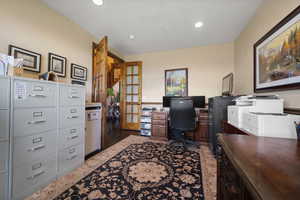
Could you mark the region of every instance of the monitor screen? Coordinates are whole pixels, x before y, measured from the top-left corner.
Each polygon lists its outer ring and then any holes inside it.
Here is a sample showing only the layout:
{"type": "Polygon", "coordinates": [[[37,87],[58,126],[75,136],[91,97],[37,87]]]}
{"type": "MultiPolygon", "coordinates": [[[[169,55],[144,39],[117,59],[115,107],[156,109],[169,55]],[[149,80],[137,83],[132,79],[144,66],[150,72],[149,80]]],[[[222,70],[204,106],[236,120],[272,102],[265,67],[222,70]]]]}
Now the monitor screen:
{"type": "Polygon", "coordinates": [[[233,75],[232,73],[228,75],[223,78],[222,85],[222,95],[230,95],[228,96],[232,95],[233,85],[233,75]]]}
{"type": "MultiPolygon", "coordinates": [[[[193,96],[189,97],[185,97],[187,98],[191,98],[193,100],[194,106],[194,107],[199,108],[205,108],[205,96],[193,96]]],[[[170,107],[171,99],[178,98],[184,98],[180,96],[164,96],[163,99],[163,107],[170,107]]]]}

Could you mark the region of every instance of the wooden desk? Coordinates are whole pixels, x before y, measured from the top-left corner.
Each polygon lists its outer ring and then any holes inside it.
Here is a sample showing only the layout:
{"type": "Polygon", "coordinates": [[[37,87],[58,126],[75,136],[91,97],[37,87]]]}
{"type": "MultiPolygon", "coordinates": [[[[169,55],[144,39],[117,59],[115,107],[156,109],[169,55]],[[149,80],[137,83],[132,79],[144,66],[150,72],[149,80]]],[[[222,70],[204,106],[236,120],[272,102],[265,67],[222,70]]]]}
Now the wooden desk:
{"type": "MultiPolygon", "coordinates": [[[[168,112],[166,111],[156,111],[152,112],[152,138],[155,139],[164,140],[168,140],[168,112]]],[[[208,142],[208,110],[206,109],[196,109],[196,113],[199,120],[195,133],[187,133],[187,136],[192,138],[193,134],[195,134],[195,141],[204,142],[208,142]]]]}
{"type": "Polygon", "coordinates": [[[292,139],[283,139],[260,137],[255,137],[240,135],[228,135],[222,134],[218,136],[217,160],[218,158],[217,181],[217,200],[294,200],[299,199],[300,195],[300,142],[292,139]]]}

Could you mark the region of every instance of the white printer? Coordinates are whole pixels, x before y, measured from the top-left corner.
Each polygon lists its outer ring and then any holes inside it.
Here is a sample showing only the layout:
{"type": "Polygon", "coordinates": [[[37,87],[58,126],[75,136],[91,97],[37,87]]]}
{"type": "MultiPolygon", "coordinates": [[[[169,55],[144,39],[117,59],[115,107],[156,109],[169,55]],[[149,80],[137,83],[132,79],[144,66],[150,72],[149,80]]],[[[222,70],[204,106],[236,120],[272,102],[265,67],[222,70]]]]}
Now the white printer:
{"type": "Polygon", "coordinates": [[[284,108],[283,103],[284,105],[284,101],[277,96],[273,95],[269,96],[255,96],[252,95],[248,96],[242,96],[235,99],[236,105],[230,106],[228,106],[228,123],[229,123],[234,126],[240,128],[242,128],[243,122],[243,113],[249,113],[247,112],[253,113],[274,114],[283,114],[284,108]]]}

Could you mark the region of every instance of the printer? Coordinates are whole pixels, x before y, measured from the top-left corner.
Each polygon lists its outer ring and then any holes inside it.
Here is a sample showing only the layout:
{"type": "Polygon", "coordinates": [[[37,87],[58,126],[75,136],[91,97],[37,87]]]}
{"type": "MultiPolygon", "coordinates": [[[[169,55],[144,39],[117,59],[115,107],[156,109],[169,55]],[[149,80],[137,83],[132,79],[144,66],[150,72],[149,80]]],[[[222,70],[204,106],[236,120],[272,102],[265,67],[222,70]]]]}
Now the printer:
{"type": "Polygon", "coordinates": [[[238,128],[242,128],[243,120],[243,113],[252,113],[273,114],[283,114],[284,110],[284,100],[275,95],[262,96],[258,96],[250,95],[248,96],[241,96],[233,100],[234,102],[235,100],[235,105],[229,106],[228,107],[228,123],[238,128]]]}

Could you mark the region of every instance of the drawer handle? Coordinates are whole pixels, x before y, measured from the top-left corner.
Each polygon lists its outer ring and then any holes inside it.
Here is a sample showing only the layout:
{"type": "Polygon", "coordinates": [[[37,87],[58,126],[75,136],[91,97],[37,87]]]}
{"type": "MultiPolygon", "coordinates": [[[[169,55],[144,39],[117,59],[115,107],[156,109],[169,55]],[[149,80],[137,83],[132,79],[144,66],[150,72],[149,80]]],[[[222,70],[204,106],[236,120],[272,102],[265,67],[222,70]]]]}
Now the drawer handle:
{"type": "Polygon", "coordinates": [[[30,97],[37,97],[44,98],[48,96],[41,94],[40,94],[29,94],[30,97]]]}
{"type": "Polygon", "coordinates": [[[69,98],[73,99],[77,99],[81,97],[80,96],[70,95],[69,98]]]}
{"type": "Polygon", "coordinates": [[[67,117],[67,119],[76,119],[80,117],[78,116],[71,116],[67,117]]]}
{"type": "Polygon", "coordinates": [[[36,121],[29,121],[28,124],[36,124],[45,123],[47,121],[45,120],[38,120],[36,121]]]}
{"type": "Polygon", "coordinates": [[[41,145],[30,149],[28,149],[28,152],[34,152],[45,148],[47,146],[43,145],[41,145]]]}
{"type": "Polygon", "coordinates": [[[72,160],[78,157],[78,155],[75,155],[69,158],[66,159],[68,160],[72,160]]]}
{"type": "Polygon", "coordinates": [[[75,139],[79,137],[78,135],[73,135],[75,136],[68,137],[68,141],[69,140],[75,139]]]}
{"type": "Polygon", "coordinates": [[[45,171],[41,171],[41,172],[35,174],[29,177],[26,178],[29,180],[31,180],[36,178],[40,176],[45,173],[45,171]]]}

